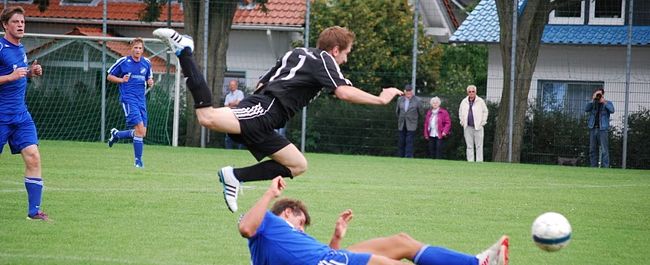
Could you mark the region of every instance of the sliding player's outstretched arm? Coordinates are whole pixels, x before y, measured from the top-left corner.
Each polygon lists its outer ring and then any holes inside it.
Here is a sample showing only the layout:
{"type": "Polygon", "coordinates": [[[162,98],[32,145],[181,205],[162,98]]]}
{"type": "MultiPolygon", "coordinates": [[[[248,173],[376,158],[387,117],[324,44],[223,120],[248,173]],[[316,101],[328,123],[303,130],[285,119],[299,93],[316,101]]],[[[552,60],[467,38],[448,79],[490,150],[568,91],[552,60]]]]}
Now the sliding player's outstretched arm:
{"type": "Polygon", "coordinates": [[[329,245],[332,249],[340,249],[341,242],[345,236],[347,229],[348,224],[351,220],[353,216],[352,209],[347,209],[340,214],[335,224],[335,229],[331,239],[329,245]]]}
{"type": "Polygon", "coordinates": [[[263,220],[269,205],[273,200],[281,195],[283,190],[286,186],[285,182],[282,177],[278,176],[272,180],[272,182],[270,186],[267,190],[251,209],[241,218],[239,225],[239,230],[241,235],[246,238],[250,238],[254,236],[258,228],[261,224],[263,220]]]}

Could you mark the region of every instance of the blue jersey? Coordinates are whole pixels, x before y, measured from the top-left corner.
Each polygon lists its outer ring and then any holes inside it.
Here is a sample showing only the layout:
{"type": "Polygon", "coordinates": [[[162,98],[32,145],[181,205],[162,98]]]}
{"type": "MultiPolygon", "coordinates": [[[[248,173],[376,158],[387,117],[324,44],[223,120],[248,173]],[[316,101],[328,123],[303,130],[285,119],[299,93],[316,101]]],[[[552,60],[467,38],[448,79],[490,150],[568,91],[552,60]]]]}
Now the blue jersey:
{"type": "Polygon", "coordinates": [[[268,211],[267,211],[262,222],[258,228],[255,235],[249,239],[248,245],[251,253],[251,261],[253,265],[295,265],[316,264],[333,250],[330,247],[318,241],[314,238],[292,227],[288,222],[268,211]]]}
{"type": "MultiPolygon", "coordinates": [[[[9,117],[19,115],[27,111],[27,107],[25,102],[25,98],[27,86],[27,77],[1,84],[0,85],[0,121],[9,117]]],[[[4,38],[0,38],[0,75],[6,75],[11,74],[16,68],[28,67],[28,63],[23,44],[15,45],[4,38]]]]}
{"type": "Polygon", "coordinates": [[[109,68],[108,73],[114,76],[121,78],[126,75],[130,75],[128,82],[119,84],[121,101],[127,103],[145,105],[146,80],[152,78],[151,63],[147,58],[143,57],[137,63],[130,55],[117,60],[114,65],[109,68]]]}

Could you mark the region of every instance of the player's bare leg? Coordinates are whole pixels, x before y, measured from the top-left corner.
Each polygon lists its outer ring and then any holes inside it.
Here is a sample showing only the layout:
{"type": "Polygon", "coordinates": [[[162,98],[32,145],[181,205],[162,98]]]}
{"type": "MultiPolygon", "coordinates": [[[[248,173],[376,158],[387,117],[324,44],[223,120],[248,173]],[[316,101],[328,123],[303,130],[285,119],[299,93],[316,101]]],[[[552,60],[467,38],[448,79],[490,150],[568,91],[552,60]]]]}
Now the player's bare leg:
{"type": "Polygon", "coordinates": [[[231,108],[227,107],[216,108],[210,107],[205,108],[199,108],[195,111],[199,122],[201,125],[211,130],[224,133],[236,134],[240,134],[241,132],[239,121],[233,113],[231,108]]]}
{"type": "Polygon", "coordinates": [[[25,185],[28,196],[28,211],[27,220],[39,220],[48,221],[50,220],[47,214],[40,210],[43,186],[43,181],[41,175],[41,162],[40,153],[37,145],[33,144],[26,147],[21,150],[21,155],[25,164],[25,185]]]}
{"type": "Polygon", "coordinates": [[[270,156],[273,160],[286,167],[291,171],[291,175],[295,177],[304,173],[307,169],[308,163],[302,152],[300,152],[296,146],[292,144],[290,144],[270,156]]]}
{"type": "Polygon", "coordinates": [[[25,176],[41,176],[41,164],[40,153],[37,145],[30,145],[21,150],[21,155],[24,161],[25,165],[25,176]]]}
{"type": "Polygon", "coordinates": [[[406,233],[401,233],[391,236],[372,239],[355,244],[347,248],[349,250],[355,252],[362,252],[375,254],[398,260],[405,259],[413,259],[417,253],[424,245],[420,242],[414,239],[406,233]]]}

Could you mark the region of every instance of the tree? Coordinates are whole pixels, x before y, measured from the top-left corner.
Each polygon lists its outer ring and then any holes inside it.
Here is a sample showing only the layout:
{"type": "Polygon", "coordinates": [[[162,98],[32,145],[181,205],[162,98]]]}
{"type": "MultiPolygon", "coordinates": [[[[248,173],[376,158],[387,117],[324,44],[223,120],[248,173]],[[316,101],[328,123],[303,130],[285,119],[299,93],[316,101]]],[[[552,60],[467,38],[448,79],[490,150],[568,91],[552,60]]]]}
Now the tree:
{"type": "MultiPolygon", "coordinates": [[[[237,6],[240,1],[236,0],[209,1],[208,18],[209,31],[205,32],[204,24],[206,4],[205,1],[199,0],[183,1],[184,15],[184,21],[185,33],[191,36],[195,41],[194,57],[199,67],[202,68],[206,67],[206,81],[212,92],[213,98],[213,102],[220,102],[222,91],[221,87],[226,69],[226,54],[228,47],[228,41],[232,23],[237,6]],[[208,43],[215,44],[207,46],[208,60],[206,65],[203,59],[204,47],[203,40],[206,33],[208,37],[208,43]]],[[[187,116],[186,146],[198,146],[200,143],[201,127],[197,119],[193,107],[187,107],[187,116]]],[[[190,93],[186,93],[187,102],[194,102],[190,93]]]]}
{"type": "MultiPolygon", "coordinates": [[[[341,0],[316,0],[312,6],[312,17],[310,46],[316,46],[317,35],[325,28],[336,25],[347,27],[357,35],[347,63],[341,66],[347,78],[351,80],[355,85],[371,93],[378,93],[382,87],[392,86],[401,87],[411,81],[413,30],[413,11],[406,1],[381,0],[373,1],[341,0]]],[[[443,50],[435,44],[420,31],[418,43],[418,49],[420,53],[418,57],[417,83],[418,91],[426,93],[433,90],[440,75],[440,58],[443,50]]]]}
{"type": "MultiPolygon", "coordinates": [[[[535,69],[542,36],[545,26],[548,22],[550,12],[558,7],[578,2],[582,0],[528,0],[518,7],[516,57],[514,107],[512,148],[512,162],[519,162],[521,153],[526,111],[528,107],[528,97],[533,73],[535,69]]],[[[508,161],[508,114],[510,102],[510,84],[512,36],[512,15],[515,7],[512,0],[495,0],[496,4],[500,27],[500,46],[504,76],[503,80],[501,101],[496,118],[496,128],[494,136],[493,161],[508,161]]]]}

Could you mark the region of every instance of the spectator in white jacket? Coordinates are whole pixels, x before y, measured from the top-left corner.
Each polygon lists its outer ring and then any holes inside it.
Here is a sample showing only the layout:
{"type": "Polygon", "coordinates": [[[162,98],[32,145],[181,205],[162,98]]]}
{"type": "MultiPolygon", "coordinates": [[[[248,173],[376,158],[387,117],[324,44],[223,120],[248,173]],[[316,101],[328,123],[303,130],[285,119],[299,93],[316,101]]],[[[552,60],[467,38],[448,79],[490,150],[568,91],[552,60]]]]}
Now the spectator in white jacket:
{"type": "Polygon", "coordinates": [[[468,95],[461,102],[459,108],[459,117],[461,125],[464,129],[464,135],[467,148],[466,150],[467,160],[471,162],[483,162],[483,156],[484,125],[487,123],[488,115],[488,109],[484,100],[477,96],[477,88],[473,85],[469,85],[466,90],[468,95]]]}

